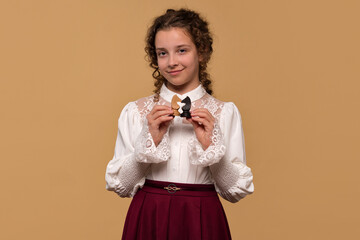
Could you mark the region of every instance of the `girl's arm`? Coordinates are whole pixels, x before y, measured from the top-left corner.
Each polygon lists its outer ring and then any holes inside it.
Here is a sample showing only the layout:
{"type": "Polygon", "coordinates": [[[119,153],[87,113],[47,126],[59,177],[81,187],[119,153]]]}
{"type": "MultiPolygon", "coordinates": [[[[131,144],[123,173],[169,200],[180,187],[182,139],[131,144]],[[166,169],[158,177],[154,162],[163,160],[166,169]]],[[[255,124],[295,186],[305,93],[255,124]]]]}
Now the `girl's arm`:
{"type": "Polygon", "coordinates": [[[141,124],[140,116],[137,111],[137,107],[135,102],[129,102],[124,108],[118,120],[118,131],[113,159],[108,163],[105,176],[106,182],[106,189],[110,191],[114,191],[121,197],[130,197],[134,196],[138,188],[144,184],[146,173],[150,165],[146,163],[140,163],[135,160],[135,145],[136,139],[139,134],[142,127],[141,124]]]}
{"type": "Polygon", "coordinates": [[[217,191],[223,198],[231,202],[236,202],[243,198],[254,191],[253,176],[250,168],[246,164],[246,160],[244,138],[241,116],[237,108],[233,103],[229,102],[224,105],[220,118],[220,127],[222,131],[224,143],[226,147],[225,154],[219,162],[209,166],[210,167],[217,191]]]}

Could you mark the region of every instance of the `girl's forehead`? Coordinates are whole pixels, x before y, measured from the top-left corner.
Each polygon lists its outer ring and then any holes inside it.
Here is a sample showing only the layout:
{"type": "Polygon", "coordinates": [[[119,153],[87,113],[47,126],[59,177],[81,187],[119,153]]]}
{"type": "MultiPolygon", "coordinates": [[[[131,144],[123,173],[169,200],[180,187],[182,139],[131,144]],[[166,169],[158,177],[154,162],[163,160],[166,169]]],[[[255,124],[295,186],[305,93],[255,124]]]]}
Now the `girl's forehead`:
{"type": "Polygon", "coordinates": [[[155,44],[158,48],[158,45],[168,45],[189,44],[193,43],[189,33],[188,33],[186,29],[180,28],[171,28],[167,29],[163,29],[158,31],[155,37],[155,44]]]}

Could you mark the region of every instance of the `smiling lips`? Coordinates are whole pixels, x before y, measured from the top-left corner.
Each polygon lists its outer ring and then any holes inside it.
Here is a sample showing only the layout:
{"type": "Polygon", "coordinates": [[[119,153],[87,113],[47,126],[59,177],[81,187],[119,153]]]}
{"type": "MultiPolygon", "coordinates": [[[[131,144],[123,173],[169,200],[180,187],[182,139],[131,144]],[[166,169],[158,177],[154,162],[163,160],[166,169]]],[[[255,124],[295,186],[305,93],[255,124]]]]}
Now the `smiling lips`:
{"type": "Polygon", "coordinates": [[[169,71],[167,73],[173,76],[175,76],[179,74],[179,73],[183,71],[183,69],[179,70],[169,71]]]}

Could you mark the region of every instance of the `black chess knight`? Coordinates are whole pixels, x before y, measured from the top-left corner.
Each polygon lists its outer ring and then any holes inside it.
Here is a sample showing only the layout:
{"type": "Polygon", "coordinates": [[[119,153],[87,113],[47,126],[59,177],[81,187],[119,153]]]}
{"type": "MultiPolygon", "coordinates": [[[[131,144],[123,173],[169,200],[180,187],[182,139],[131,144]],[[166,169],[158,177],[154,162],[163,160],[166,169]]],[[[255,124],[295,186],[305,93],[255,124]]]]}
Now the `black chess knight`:
{"type": "Polygon", "coordinates": [[[186,98],[181,101],[181,103],[185,103],[185,104],[182,108],[183,112],[179,115],[182,117],[189,118],[191,118],[190,110],[191,106],[191,101],[189,97],[187,96],[186,98]]]}

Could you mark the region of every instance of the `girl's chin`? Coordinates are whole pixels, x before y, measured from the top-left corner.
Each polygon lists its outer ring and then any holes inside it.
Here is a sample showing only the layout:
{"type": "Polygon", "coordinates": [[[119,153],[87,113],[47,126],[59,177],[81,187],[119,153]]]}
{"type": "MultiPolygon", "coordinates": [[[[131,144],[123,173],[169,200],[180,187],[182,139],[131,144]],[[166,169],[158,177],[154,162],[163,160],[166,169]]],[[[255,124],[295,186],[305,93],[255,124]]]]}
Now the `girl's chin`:
{"type": "Polygon", "coordinates": [[[165,83],[168,89],[176,92],[180,94],[182,94],[186,92],[190,91],[196,88],[200,83],[201,82],[197,82],[197,84],[193,84],[190,82],[175,82],[166,80],[168,81],[165,83]]]}
{"type": "Polygon", "coordinates": [[[190,85],[186,82],[185,83],[183,82],[173,82],[167,81],[166,87],[167,85],[168,89],[170,87],[178,89],[186,88],[190,85]]]}

